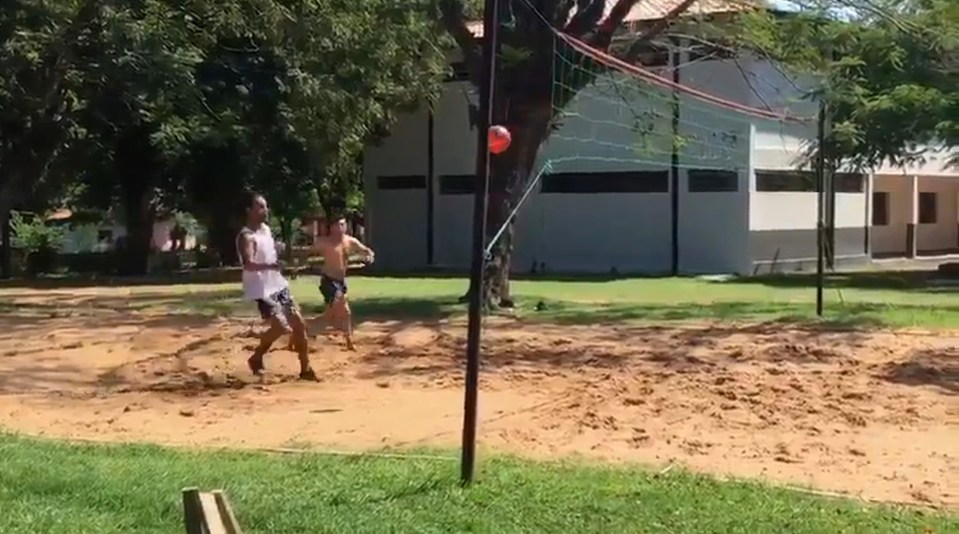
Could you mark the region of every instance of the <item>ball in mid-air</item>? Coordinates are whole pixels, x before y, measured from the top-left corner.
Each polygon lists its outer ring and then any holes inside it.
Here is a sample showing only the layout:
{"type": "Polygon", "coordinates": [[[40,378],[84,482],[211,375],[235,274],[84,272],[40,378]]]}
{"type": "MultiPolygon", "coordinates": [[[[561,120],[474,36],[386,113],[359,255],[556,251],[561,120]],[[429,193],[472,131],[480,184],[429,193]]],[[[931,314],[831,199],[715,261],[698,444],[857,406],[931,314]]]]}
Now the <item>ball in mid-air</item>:
{"type": "Polygon", "coordinates": [[[501,154],[507,150],[511,142],[511,136],[509,130],[503,126],[498,125],[494,125],[489,128],[488,139],[489,151],[493,154],[501,154]]]}

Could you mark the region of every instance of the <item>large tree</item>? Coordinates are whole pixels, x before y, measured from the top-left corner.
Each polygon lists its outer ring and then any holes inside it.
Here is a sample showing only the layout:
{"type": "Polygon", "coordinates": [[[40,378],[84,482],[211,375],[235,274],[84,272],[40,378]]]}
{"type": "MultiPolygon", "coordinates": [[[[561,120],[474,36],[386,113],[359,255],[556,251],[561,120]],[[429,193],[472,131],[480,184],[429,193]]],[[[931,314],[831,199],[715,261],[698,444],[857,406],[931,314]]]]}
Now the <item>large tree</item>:
{"type": "MultiPolygon", "coordinates": [[[[493,105],[494,122],[510,127],[514,141],[508,153],[492,158],[488,233],[499,229],[527,184],[539,149],[556,120],[555,113],[592,80],[582,76],[569,82],[559,101],[551,94],[554,28],[632,63],[654,38],[661,44],[672,38],[714,46],[736,48],[774,61],[797,73],[818,74],[824,81],[816,95],[832,102],[833,132],[828,141],[829,158],[836,163],[871,168],[886,160],[898,163],[923,157],[914,150],[917,144],[937,142],[956,146],[957,112],[956,62],[957,4],[948,0],[799,0],[793,12],[751,9],[713,19],[679,17],[696,4],[696,0],[676,0],[660,20],[648,22],[638,33],[630,35],[622,21],[632,8],[647,0],[500,0],[504,17],[498,24],[499,50],[493,105]],[[610,47],[614,37],[628,37],[626,44],[610,47]]],[[[467,23],[477,20],[479,0],[438,0],[442,22],[457,43],[474,83],[480,83],[480,41],[474,37],[467,23]]],[[[495,247],[485,274],[485,305],[509,305],[509,274],[513,231],[511,223],[495,247]]],[[[730,2],[730,6],[747,6],[746,2],[730,2]]]]}
{"type": "MultiPolygon", "coordinates": [[[[491,159],[490,197],[487,229],[489,235],[501,227],[527,184],[540,147],[548,137],[556,112],[592,80],[578,76],[561,96],[565,101],[556,101],[553,92],[552,66],[554,59],[554,27],[600,50],[609,50],[615,36],[623,31],[623,21],[633,7],[644,0],[500,0],[503,7],[498,31],[499,57],[495,78],[493,109],[494,122],[508,127],[513,135],[510,151],[491,159]]],[[[439,0],[441,18],[447,30],[457,43],[473,82],[478,85],[481,68],[480,43],[468,28],[469,18],[477,13],[476,3],[459,0],[439,0]]],[[[487,307],[497,305],[512,306],[509,290],[509,274],[513,242],[513,226],[511,222],[493,249],[493,254],[485,272],[484,302],[487,307]]],[[[634,38],[633,46],[620,52],[631,62],[642,52],[644,45],[663,32],[671,21],[686,11],[697,0],[680,0],[659,20],[634,38]]]]}
{"type": "Polygon", "coordinates": [[[99,11],[99,3],[88,0],[66,0],[59,2],[46,2],[38,0],[17,0],[3,3],[0,13],[0,225],[3,229],[3,250],[0,256],[0,270],[5,277],[11,274],[9,227],[10,210],[16,205],[37,204],[30,198],[41,184],[54,179],[53,164],[75,134],[73,114],[82,103],[76,92],[78,76],[75,67],[78,60],[83,61],[91,26],[99,11]]]}

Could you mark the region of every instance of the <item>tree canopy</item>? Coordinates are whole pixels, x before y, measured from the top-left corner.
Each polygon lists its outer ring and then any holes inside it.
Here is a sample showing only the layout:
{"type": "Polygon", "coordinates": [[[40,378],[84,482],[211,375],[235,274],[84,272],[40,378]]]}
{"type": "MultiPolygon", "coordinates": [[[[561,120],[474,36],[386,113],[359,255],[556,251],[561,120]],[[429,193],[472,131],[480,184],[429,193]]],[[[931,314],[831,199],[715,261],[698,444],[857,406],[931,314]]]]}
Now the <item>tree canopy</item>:
{"type": "Polygon", "coordinates": [[[313,208],[319,193],[346,200],[357,189],[355,165],[364,146],[393,122],[399,113],[435,94],[446,72],[445,55],[438,43],[436,22],[426,2],[398,6],[390,0],[316,0],[297,2],[278,0],[141,0],[134,2],[83,0],[56,2],[17,0],[0,13],[0,223],[7,220],[10,209],[44,194],[51,202],[60,202],[54,192],[69,191],[74,203],[114,209],[127,226],[130,257],[126,272],[145,271],[152,225],[158,212],[185,207],[215,227],[228,262],[234,246],[224,246],[238,207],[232,202],[243,188],[257,188],[272,197],[274,209],[289,221],[292,214],[313,208]]]}

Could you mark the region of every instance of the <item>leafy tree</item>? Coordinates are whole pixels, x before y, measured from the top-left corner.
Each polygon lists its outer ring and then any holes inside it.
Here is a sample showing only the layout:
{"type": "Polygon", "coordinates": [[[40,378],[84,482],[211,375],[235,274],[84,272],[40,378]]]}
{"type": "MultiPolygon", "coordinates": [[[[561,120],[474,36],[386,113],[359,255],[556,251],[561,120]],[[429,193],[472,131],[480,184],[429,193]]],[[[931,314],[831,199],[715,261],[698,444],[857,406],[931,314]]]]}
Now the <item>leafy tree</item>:
{"type": "Polygon", "coordinates": [[[44,182],[50,188],[56,174],[52,172],[54,162],[76,133],[71,114],[82,104],[76,93],[77,72],[74,65],[84,57],[89,32],[99,7],[96,2],[83,0],[67,0],[56,2],[33,0],[4,1],[0,10],[0,225],[3,229],[3,252],[0,256],[0,268],[6,276],[10,276],[10,211],[14,206],[26,204],[44,182]]]}
{"type": "Polygon", "coordinates": [[[198,165],[187,187],[193,208],[203,220],[211,222],[211,238],[225,263],[234,260],[233,236],[239,223],[236,202],[224,202],[225,196],[234,196],[248,186],[263,192],[279,217],[283,240],[290,241],[296,216],[315,210],[318,201],[326,211],[356,198],[359,187],[358,156],[373,135],[394,121],[398,113],[437,93],[446,70],[443,49],[435,44],[436,27],[425,2],[409,4],[400,9],[391,0],[370,0],[358,3],[341,0],[326,0],[295,4],[273,34],[222,39],[200,66],[197,75],[208,107],[220,126],[193,151],[193,158],[214,159],[198,165]],[[231,160],[218,170],[216,160],[225,157],[231,160]]]}
{"type": "MultiPolygon", "coordinates": [[[[743,45],[795,72],[817,74],[823,85],[813,94],[829,102],[832,131],[825,147],[827,157],[835,165],[849,165],[859,169],[874,169],[886,162],[898,165],[921,161],[928,155],[919,145],[950,149],[959,144],[959,4],[945,0],[877,0],[866,4],[837,0],[801,0],[792,2],[800,10],[786,13],[759,11],[743,16],[737,32],[743,45]]],[[[808,157],[813,157],[818,147],[812,145],[808,157]]]]}
{"type": "MultiPolygon", "coordinates": [[[[601,50],[608,50],[615,34],[622,30],[624,17],[642,0],[617,0],[608,4],[606,0],[504,0],[498,29],[499,55],[494,87],[493,116],[496,123],[509,126],[512,136],[511,150],[491,159],[491,171],[488,234],[500,228],[527,184],[540,147],[547,137],[554,120],[554,110],[561,107],[592,80],[584,76],[578,77],[561,97],[566,100],[557,102],[552,93],[552,74],[554,34],[548,24],[601,50]]],[[[459,0],[437,0],[441,19],[462,53],[473,82],[479,84],[481,53],[480,44],[467,27],[468,20],[476,16],[478,3],[459,0]]],[[[513,242],[513,226],[512,222],[495,247],[485,275],[484,303],[488,308],[497,305],[512,306],[509,290],[509,273],[513,242]]],[[[688,9],[696,0],[682,0],[661,21],[652,25],[635,39],[635,46],[621,53],[626,59],[633,60],[641,53],[642,47],[663,31],[669,22],[688,9]]]]}

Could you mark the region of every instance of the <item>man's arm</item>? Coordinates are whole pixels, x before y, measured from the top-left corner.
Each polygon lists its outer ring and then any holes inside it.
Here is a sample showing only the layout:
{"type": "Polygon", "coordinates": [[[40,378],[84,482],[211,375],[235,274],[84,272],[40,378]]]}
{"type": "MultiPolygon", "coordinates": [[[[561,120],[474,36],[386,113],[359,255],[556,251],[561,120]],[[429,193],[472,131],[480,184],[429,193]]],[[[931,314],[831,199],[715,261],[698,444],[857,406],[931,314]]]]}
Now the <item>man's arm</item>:
{"type": "Polygon", "coordinates": [[[240,244],[241,264],[244,271],[258,271],[281,270],[277,263],[270,264],[254,262],[252,259],[255,253],[255,242],[252,236],[245,234],[238,237],[240,244]]]}
{"type": "Polygon", "coordinates": [[[374,251],[370,248],[365,245],[360,241],[354,237],[350,236],[350,247],[352,251],[358,251],[365,255],[368,261],[368,262],[372,263],[374,256],[374,251]]]}

